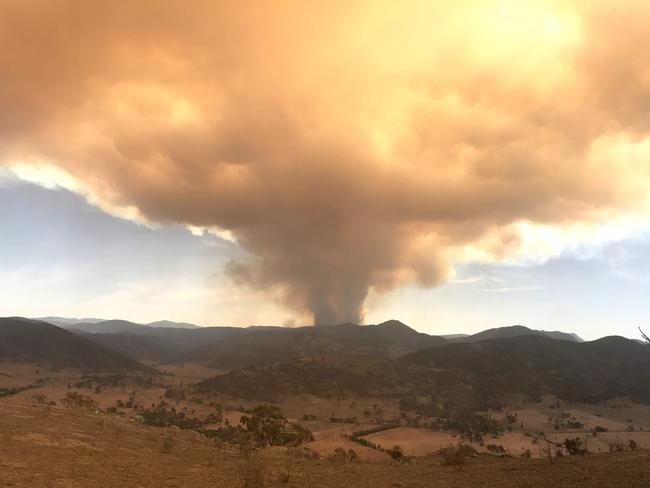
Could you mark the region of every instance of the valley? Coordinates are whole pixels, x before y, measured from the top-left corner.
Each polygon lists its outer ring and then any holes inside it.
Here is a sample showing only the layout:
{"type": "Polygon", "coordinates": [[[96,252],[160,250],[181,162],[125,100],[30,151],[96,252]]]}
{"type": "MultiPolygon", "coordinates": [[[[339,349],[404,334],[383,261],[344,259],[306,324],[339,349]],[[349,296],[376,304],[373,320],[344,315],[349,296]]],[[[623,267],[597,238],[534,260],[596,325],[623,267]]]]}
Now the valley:
{"type": "Polygon", "coordinates": [[[99,448],[94,433],[79,433],[77,439],[60,440],[46,432],[53,428],[65,429],[68,422],[109,425],[154,444],[171,432],[185,450],[200,452],[194,466],[219,453],[219,461],[213,460],[215,473],[234,470],[247,449],[262,460],[269,477],[279,479],[286,456],[296,457],[296,476],[321,476],[338,464],[353,478],[363,472],[371,477],[390,467],[400,472],[399,479],[426,468],[449,478],[449,486],[461,486],[468,473],[498,470],[508,464],[514,471],[590,463],[593,456],[622,456],[646,464],[650,456],[650,389],[647,382],[649,351],[646,345],[620,338],[607,338],[589,343],[565,338],[558,339],[509,327],[488,340],[450,340],[420,334],[398,322],[362,327],[349,324],[328,328],[211,330],[119,325],[119,332],[98,321],[82,330],[57,327],[23,319],[0,319],[4,339],[0,364],[0,406],[9,425],[22,417],[31,419],[21,433],[8,435],[9,427],[3,424],[6,446],[18,450],[30,440],[35,451],[56,447],[73,447],[92,459],[99,448]],[[21,346],[26,333],[38,345],[40,335],[56,342],[32,357],[21,346]],[[276,425],[273,436],[260,438],[249,418],[276,425]],[[67,362],[60,351],[74,346],[74,356],[67,362]],[[639,370],[622,380],[621,372],[639,370]],[[152,357],[152,344],[162,345],[152,357]],[[138,344],[138,348],[124,348],[122,344],[138,344]]]}

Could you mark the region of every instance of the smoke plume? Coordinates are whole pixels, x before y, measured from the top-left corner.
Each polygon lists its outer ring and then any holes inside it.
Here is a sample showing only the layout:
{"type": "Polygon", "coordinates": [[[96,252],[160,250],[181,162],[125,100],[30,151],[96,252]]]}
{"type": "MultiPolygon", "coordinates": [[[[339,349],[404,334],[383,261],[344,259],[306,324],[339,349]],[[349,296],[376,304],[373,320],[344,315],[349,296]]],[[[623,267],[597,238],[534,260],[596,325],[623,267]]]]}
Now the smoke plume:
{"type": "Polygon", "coordinates": [[[249,261],[229,264],[228,271],[240,284],[279,291],[288,307],[311,314],[316,324],[363,321],[363,303],[370,289],[384,291],[409,281],[432,287],[447,280],[454,264],[471,249],[498,260],[519,246],[518,222],[563,228],[578,223],[597,223],[646,208],[650,166],[650,30],[646,27],[650,6],[644,1],[380,1],[375,0],[218,2],[169,0],[93,2],[3,0],[0,21],[0,164],[45,170],[54,167],[71,176],[80,191],[97,205],[154,223],[178,222],[191,226],[229,231],[250,255],[249,261]]]}

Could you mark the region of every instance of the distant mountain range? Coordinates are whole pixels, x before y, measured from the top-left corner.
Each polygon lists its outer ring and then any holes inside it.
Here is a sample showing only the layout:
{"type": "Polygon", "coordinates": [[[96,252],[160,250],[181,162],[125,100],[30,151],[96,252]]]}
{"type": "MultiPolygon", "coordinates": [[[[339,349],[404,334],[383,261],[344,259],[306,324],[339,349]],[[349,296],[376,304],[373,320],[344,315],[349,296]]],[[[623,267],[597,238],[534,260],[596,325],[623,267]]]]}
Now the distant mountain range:
{"type": "Polygon", "coordinates": [[[76,318],[54,317],[44,317],[33,319],[42,321],[65,328],[73,328],[78,325],[85,326],[102,323],[113,323],[118,322],[151,327],[180,328],[192,329],[193,328],[201,328],[197,325],[188,323],[182,323],[165,320],[157,321],[145,324],[137,324],[132,322],[117,320],[109,320],[93,318],[84,318],[80,319],[76,318]]]}
{"type": "Polygon", "coordinates": [[[418,332],[396,320],[365,326],[342,324],[325,327],[195,327],[140,324],[122,320],[84,321],[66,319],[62,327],[30,319],[0,318],[0,360],[27,361],[90,371],[123,372],[153,370],[142,363],[200,363],[226,372],[198,385],[200,389],[242,398],[273,401],[279,395],[306,393],[324,397],[358,395],[394,397],[418,410],[497,406],[506,395],[520,394],[529,399],[539,399],[546,392],[571,401],[598,402],[612,398],[627,397],[650,403],[650,346],[620,337],[609,337],[586,343],[574,334],[533,330],[520,325],[491,329],[473,335],[435,336],[418,332]]]}
{"type": "Polygon", "coordinates": [[[326,353],[351,352],[385,358],[395,358],[424,349],[454,342],[471,343],[500,338],[534,335],[575,342],[582,340],[574,334],[533,330],[521,325],[491,329],[472,335],[454,335],[443,337],[418,332],[395,319],[376,325],[361,326],[353,324],[342,324],[324,327],[304,327],[292,328],[255,326],[246,328],[234,327],[200,327],[193,324],[164,321],[142,324],[123,320],[77,319],[50,317],[51,321],[61,327],[105,347],[140,361],[167,362],[199,362],[223,369],[229,369],[326,353]]]}
{"type": "Polygon", "coordinates": [[[122,320],[112,320],[83,322],[67,318],[62,327],[136,359],[163,362],[206,362],[218,368],[242,367],[272,361],[302,357],[312,354],[340,351],[344,350],[381,357],[397,357],[430,347],[441,345],[447,342],[472,342],[523,335],[539,335],[563,340],[576,341],[582,340],[573,334],[532,330],[522,326],[516,326],[492,329],[469,336],[461,335],[446,338],[418,332],[395,319],[376,325],[360,326],[353,324],[342,324],[325,327],[304,327],[294,328],[272,327],[198,327],[191,324],[177,324],[163,321],[149,324],[140,324],[122,320]]]}
{"type": "Polygon", "coordinates": [[[500,338],[504,338],[515,337],[525,335],[536,335],[550,338],[575,342],[584,342],[576,333],[568,333],[557,331],[553,331],[533,330],[521,325],[514,325],[503,327],[490,329],[471,335],[458,335],[446,336],[446,339],[458,342],[467,342],[471,343],[500,338]]]}
{"type": "Polygon", "coordinates": [[[233,368],[327,352],[350,351],[383,357],[396,357],[445,342],[443,338],[420,333],[397,321],[389,321],[379,325],[363,326],[344,324],[326,327],[310,327],[290,328],[257,326],[248,328],[230,327],[183,327],[173,328],[148,324],[144,325],[122,320],[110,320],[98,322],[72,322],[62,326],[71,332],[138,360],[161,362],[203,362],[219,368],[233,368]]]}
{"type": "MultiPolygon", "coordinates": [[[[43,317],[34,319],[50,323],[64,328],[80,330],[92,333],[120,333],[132,330],[136,327],[177,328],[187,329],[210,328],[189,323],[163,320],[147,323],[137,323],[124,320],[109,320],[93,318],[85,318],[81,319],[60,317],[43,317]]],[[[541,335],[557,339],[581,342],[584,340],[576,334],[554,331],[535,330],[521,325],[514,325],[485,330],[475,334],[449,334],[436,336],[448,340],[455,341],[476,342],[495,338],[514,337],[521,335],[541,335]]],[[[387,325],[391,324],[400,325],[411,330],[408,326],[396,320],[390,320],[378,325],[387,325]]],[[[268,330],[272,327],[256,326],[252,326],[251,329],[263,327],[268,330]]],[[[275,329],[286,329],[281,327],[273,327],[275,329]]],[[[338,324],[343,325],[356,325],[354,324],[338,324]]]]}

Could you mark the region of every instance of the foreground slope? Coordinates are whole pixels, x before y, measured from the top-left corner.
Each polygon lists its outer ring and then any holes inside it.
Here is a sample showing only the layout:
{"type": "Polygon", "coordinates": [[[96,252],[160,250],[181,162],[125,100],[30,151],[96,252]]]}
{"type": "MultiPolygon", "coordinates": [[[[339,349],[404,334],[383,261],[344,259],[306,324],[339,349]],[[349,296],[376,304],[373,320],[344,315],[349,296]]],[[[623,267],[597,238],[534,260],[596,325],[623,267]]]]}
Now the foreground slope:
{"type": "Polygon", "coordinates": [[[55,487],[172,487],[192,486],[197,488],[257,486],[319,487],[328,488],[371,486],[380,488],[397,487],[422,488],[434,486],[438,488],[459,488],[483,486],[510,488],[534,487],[539,488],[609,487],[616,486],[645,488],[650,482],[650,453],[643,451],[558,458],[553,464],[544,459],[522,459],[487,456],[471,459],[464,467],[441,466],[439,458],[427,457],[404,463],[386,462],[339,462],[327,459],[318,459],[304,454],[294,457],[288,479],[289,456],[285,448],[267,448],[258,452],[253,462],[242,455],[238,449],[215,443],[194,433],[176,429],[148,427],[111,416],[37,405],[0,402],[0,487],[11,486],[30,488],[55,487]],[[260,473],[256,479],[251,473],[260,473]]]}
{"type": "Polygon", "coordinates": [[[149,368],[128,357],[105,348],[93,342],[53,325],[43,322],[20,318],[0,318],[0,361],[26,362],[42,364],[56,368],[73,368],[88,372],[105,372],[118,373],[134,371],[149,371],[149,368]]]}

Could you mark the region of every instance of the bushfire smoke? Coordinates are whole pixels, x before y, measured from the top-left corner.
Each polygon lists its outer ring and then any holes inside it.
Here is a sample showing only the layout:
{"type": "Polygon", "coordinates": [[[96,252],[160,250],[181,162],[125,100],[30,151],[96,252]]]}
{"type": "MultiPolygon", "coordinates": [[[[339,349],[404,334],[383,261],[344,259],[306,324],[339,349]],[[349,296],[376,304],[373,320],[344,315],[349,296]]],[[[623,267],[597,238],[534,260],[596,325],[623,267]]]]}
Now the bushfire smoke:
{"type": "Polygon", "coordinates": [[[0,18],[0,165],[45,172],[55,168],[93,203],[131,218],[229,231],[250,255],[249,261],[230,264],[227,271],[240,283],[280,291],[288,307],[312,314],[315,324],[363,321],[363,303],[370,289],[383,291],[409,281],[432,287],[448,279],[455,261],[467,258],[468,248],[499,260],[520,245],[519,222],[563,228],[578,223],[597,223],[646,209],[650,177],[650,31],[647,27],[650,5],[643,1],[360,1],[177,2],[172,0],[95,2],[3,0],[0,18]]]}

